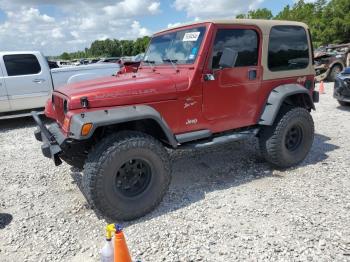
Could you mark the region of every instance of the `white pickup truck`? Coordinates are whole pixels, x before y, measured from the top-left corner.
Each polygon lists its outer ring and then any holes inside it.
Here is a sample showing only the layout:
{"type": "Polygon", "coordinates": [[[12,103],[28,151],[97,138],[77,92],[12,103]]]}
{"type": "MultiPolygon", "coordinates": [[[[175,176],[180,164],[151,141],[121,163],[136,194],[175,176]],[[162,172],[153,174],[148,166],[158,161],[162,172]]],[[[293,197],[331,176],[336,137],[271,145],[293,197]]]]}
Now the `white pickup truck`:
{"type": "Polygon", "coordinates": [[[43,54],[35,51],[29,52],[0,52],[0,119],[4,119],[25,116],[30,114],[29,110],[43,108],[47,100],[51,95],[52,90],[56,87],[69,83],[92,79],[104,76],[110,76],[117,73],[120,69],[119,65],[115,63],[97,64],[75,67],[71,67],[50,69],[47,61],[43,54]]]}

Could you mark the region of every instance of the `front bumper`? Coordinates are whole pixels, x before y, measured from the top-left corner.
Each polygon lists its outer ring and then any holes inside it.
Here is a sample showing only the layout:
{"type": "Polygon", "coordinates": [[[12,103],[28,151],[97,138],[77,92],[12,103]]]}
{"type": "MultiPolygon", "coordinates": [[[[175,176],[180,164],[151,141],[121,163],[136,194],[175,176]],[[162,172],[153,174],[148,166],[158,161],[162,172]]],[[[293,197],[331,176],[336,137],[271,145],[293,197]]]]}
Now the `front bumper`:
{"type": "Polygon", "coordinates": [[[341,101],[346,102],[350,102],[350,81],[348,76],[346,75],[344,76],[337,76],[337,77],[334,84],[334,90],[333,97],[338,100],[341,101]]]}
{"type": "Polygon", "coordinates": [[[334,90],[333,97],[339,101],[345,102],[349,102],[350,104],[350,96],[346,96],[342,95],[339,93],[335,91],[334,90]]]}
{"type": "Polygon", "coordinates": [[[52,124],[47,128],[45,124],[41,120],[37,112],[33,111],[32,115],[38,127],[34,132],[34,135],[37,140],[43,143],[41,147],[42,152],[45,157],[53,159],[56,166],[60,165],[62,162],[58,155],[62,152],[61,146],[66,142],[66,138],[56,123],[52,124]]]}

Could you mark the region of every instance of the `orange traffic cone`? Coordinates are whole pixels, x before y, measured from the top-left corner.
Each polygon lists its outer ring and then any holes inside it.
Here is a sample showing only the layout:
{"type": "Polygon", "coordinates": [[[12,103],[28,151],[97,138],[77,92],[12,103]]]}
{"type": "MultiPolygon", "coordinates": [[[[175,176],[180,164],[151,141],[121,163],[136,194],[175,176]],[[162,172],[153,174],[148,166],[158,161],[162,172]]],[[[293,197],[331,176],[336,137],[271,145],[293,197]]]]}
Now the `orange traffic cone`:
{"type": "Polygon", "coordinates": [[[124,235],[122,231],[122,229],[118,224],[116,227],[116,231],[114,237],[114,262],[130,262],[132,261],[130,256],[126,241],[124,235]]]}
{"type": "Polygon", "coordinates": [[[323,81],[321,81],[320,83],[319,90],[320,95],[321,94],[325,94],[325,89],[323,81]]]}

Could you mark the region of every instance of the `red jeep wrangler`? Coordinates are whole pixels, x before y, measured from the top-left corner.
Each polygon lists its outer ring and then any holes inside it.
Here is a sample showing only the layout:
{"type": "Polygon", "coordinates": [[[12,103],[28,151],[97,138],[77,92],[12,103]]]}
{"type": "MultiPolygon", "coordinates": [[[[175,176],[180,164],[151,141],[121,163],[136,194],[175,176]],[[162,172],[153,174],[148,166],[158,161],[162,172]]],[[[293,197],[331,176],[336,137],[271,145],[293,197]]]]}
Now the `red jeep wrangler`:
{"type": "Polygon", "coordinates": [[[34,111],[33,116],[39,127],[35,133],[36,139],[43,142],[42,151],[45,156],[53,159],[57,166],[63,160],[74,167],[83,168],[82,191],[93,208],[109,218],[120,220],[128,220],[140,217],[151,211],[159,204],[168,188],[171,178],[171,168],[167,148],[201,148],[244,139],[250,136],[258,136],[262,153],[266,160],[278,167],[286,168],[297,164],[304,160],[312,145],[314,136],[314,124],[310,112],[318,98],[318,93],[314,91],[313,51],[308,27],[302,23],[282,21],[247,20],[198,22],[163,31],[154,35],[138,71],[64,86],[54,91],[51,100],[47,103],[45,113],[47,117],[55,119],[56,123],[46,127],[34,111]]]}

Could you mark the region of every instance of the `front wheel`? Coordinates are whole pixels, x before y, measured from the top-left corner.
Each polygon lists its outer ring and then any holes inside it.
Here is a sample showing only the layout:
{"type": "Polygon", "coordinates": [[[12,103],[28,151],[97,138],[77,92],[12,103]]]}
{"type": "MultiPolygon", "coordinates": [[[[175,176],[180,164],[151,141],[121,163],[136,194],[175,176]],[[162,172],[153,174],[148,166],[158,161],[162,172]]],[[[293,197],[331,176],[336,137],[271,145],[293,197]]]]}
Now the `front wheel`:
{"type": "Polygon", "coordinates": [[[267,126],[262,128],[259,135],[259,142],[262,153],[265,159],[269,162],[281,168],[287,168],[296,165],[304,160],[311,148],[314,137],[314,123],[311,115],[307,109],[297,107],[291,109],[285,113],[280,114],[273,126],[267,126]]]}
{"type": "Polygon", "coordinates": [[[107,137],[98,144],[90,153],[84,167],[84,173],[82,181],[83,192],[89,203],[102,215],[114,220],[131,220],[142,216],[148,213],[152,210],[160,203],[168,188],[171,180],[170,164],[167,152],[160,142],[147,134],[131,131],[124,131],[107,137]]]}
{"type": "Polygon", "coordinates": [[[338,65],[334,65],[331,70],[328,76],[327,80],[331,82],[334,82],[338,74],[341,73],[342,69],[343,69],[342,66],[338,65]]]}

